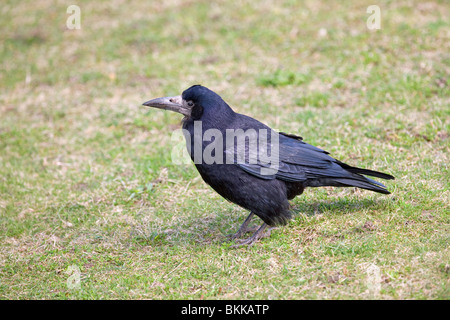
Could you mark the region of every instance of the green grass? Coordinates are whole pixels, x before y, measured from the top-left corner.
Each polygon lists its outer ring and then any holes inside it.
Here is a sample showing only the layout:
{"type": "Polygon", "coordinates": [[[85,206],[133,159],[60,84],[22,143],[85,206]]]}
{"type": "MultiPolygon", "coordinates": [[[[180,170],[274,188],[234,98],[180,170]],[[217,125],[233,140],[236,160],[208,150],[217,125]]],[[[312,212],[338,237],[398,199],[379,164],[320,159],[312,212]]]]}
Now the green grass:
{"type": "Polygon", "coordinates": [[[366,28],[366,8],[373,3],[346,0],[345,4],[308,1],[220,2],[175,0],[160,2],[137,1],[132,3],[78,1],[81,13],[81,30],[66,30],[67,4],[44,1],[5,1],[0,12],[0,299],[449,299],[449,85],[449,4],[445,1],[380,2],[382,30],[371,31],[366,28]],[[248,212],[222,199],[203,182],[192,165],[177,165],[170,160],[173,147],[179,143],[171,138],[181,119],[180,115],[141,107],[141,103],[151,98],[175,94],[198,82],[219,93],[236,111],[255,117],[278,130],[303,136],[305,140],[330,152],[334,157],[348,163],[393,174],[397,180],[385,182],[393,194],[386,196],[359,190],[331,188],[311,189],[292,201],[294,217],[287,226],[273,230],[271,236],[248,248],[233,249],[225,235],[236,231],[248,212]],[[373,263],[380,268],[380,293],[370,291],[367,270],[373,263]],[[82,271],[79,290],[69,288],[67,269],[74,264],[82,271]]]}

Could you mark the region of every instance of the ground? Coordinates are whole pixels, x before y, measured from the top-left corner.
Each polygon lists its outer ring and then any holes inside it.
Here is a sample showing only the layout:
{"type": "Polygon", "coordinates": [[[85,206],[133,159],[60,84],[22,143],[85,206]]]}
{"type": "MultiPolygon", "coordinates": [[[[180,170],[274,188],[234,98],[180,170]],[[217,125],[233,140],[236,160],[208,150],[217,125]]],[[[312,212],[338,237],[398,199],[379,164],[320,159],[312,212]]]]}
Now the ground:
{"type": "Polygon", "coordinates": [[[3,2],[0,13],[0,299],[442,299],[449,299],[449,83],[449,3],[445,1],[356,1],[334,2],[302,1],[195,1],[185,0],[151,1],[76,1],[81,13],[80,29],[68,29],[66,22],[72,14],[66,10],[73,2],[35,1],[3,2]],[[217,195],[201,179],[192,164],[177,164],[171,154],[180,141],[173,138],[182,118],[178,114],[144,108],[140,104],[152,98],[179,94],[187,87],[200,83],[217,92],[238,112],[250,115],[278,130],[302,136],[306,141],[330,152],[332,156],[347,163],[392,174],[397,180],[385,182],[392,195],[382,195],[360,190],[332,188],[310,189],[292,201],[294,220],[251,247],[235,249],[225,235],[235,232],[249,213],[217,195]],[[369,30],[367,7],[375,3],[380,8],[381,29],[369,30]]]}

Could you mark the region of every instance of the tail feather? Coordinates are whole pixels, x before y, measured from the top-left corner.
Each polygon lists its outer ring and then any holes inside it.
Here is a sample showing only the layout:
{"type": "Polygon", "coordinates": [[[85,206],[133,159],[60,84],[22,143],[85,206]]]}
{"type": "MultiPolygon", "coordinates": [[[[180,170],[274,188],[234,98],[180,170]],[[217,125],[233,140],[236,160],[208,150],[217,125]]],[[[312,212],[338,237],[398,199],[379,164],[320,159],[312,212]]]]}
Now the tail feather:
{"type": "Polygon", "coordinates": [[[343,166],[340,162],[339,164],[345,170],[341,172],[341,175],[330,176],[322,178],[308,180],[307,186],[314,187],[328,186],[349,187],[356,187],[380,193],[386,194],[390,194],[385,185],[379,182],[367,177],[363,176],[361,173],[386,179],[394,179],[394,177],[390,175],[370,170],[363,169],[351,167],[347,165],[343,166]]]}
{"type": "Polygon", "coordinates": [[[388,180],[395,180],[394,176],[384,173],[372,170],[355,167],[350,166],[340,161],[336,162],[344,169],[350,172],[358,174],[367,175],[374,177],[376,177],[388,180]]]}
{"type": "Polygon", "coordinates": [[[377,182],[376,184],[372,184],[372,183],[377,181],[363,177],[361,177],[368,180],[364,181],[359,179],[358,180],[349,178],[338,178],[333,180],[343,185],[344,186],[353,187],[357,187],[368,190],[373,191],[380,193],[386,194],[390,194],[390,193],[383,184],[377,182]]]}
{"type": "Polygon", "coordinates": [[[349,173],[349,176],[345,177],[331,177],[316,179],[310,179],[306,182],[305,186],[310,187],[323,187],[327,186],[346,187],[356,187],[385,194],[390,194],[390,193],[383,184],[371,179],[358,174],[349,173]]]}
{"type": "Polygon", "coordinates": [[[352,186],[361,188],[385,194],[390,194],[385,185],[379,182],[362,175],[366,175],[389,180],[391,180],[395,178],[391,175],[376,171],[355,167],[353,167],[339,161],[338,164],[344,169],[349,172],[351,176],[349,177],[340,178],[336,179],[337,182],[348,186],[352,186]]]}

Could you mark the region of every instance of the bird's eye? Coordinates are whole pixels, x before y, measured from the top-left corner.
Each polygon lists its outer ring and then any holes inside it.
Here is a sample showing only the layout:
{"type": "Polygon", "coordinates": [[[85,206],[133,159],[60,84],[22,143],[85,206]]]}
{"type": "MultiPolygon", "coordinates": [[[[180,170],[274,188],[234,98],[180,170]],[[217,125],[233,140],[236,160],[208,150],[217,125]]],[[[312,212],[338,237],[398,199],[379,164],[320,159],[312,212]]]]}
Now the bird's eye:
{"type": "Polygon", "coordinates": [[[194,105],[195,104],[191,101],[188,101],[187,104],[189,107],[193,107],[194,105]]]}

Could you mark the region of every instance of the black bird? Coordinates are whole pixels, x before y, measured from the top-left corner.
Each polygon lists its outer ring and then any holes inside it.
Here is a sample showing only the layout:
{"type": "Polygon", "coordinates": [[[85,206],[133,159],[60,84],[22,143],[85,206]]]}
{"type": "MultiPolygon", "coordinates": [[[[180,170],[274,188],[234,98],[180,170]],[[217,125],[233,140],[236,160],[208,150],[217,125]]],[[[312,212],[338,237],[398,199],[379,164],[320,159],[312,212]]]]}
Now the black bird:
{"type": "Polygon", "coordinates": [[[250,211],[249,215],[232,239],[237,239],[248,231],[247,226],[254,214],[261,218],[264,222],[261,226],[250,238],[243,240],[235,240],[243,244],[251,245],[266,233],[266,228],[286,224],[291,217],[289,201],[302,193],[306,187],[336,186],[341,187],[357,187],[385,194],[390,193],[383,184],[366,177],[364,175],[385,179],[395,179],[391,175],[375,171],[354,167],[333,158],[325,151],[304,142],[300,136],[274,131],[269,127],[253,118],[234,112],[226,102],[216,93],[203,86],[195,85],[184,91],[181,96],[157,98],[146,102],[142,105],[178,112],[184,115],[182,126],[186,141],[188,152],[203,180],[224,198],[250,211]],[[236,132],[245,133],[240,145],[234,141],[241,138],[236,132]],[[269,153],[275,160],[271,162],[267,160],[269,153]],[[231,134],[235,134],[232,140],[227,138],[231,134]],[[264,157],[263,145],[267,149],[264,157]],[[258,147],[255,153],[254,144],[258,147]],[[227,141],[235,142],[228,145],[227,141]]]}

